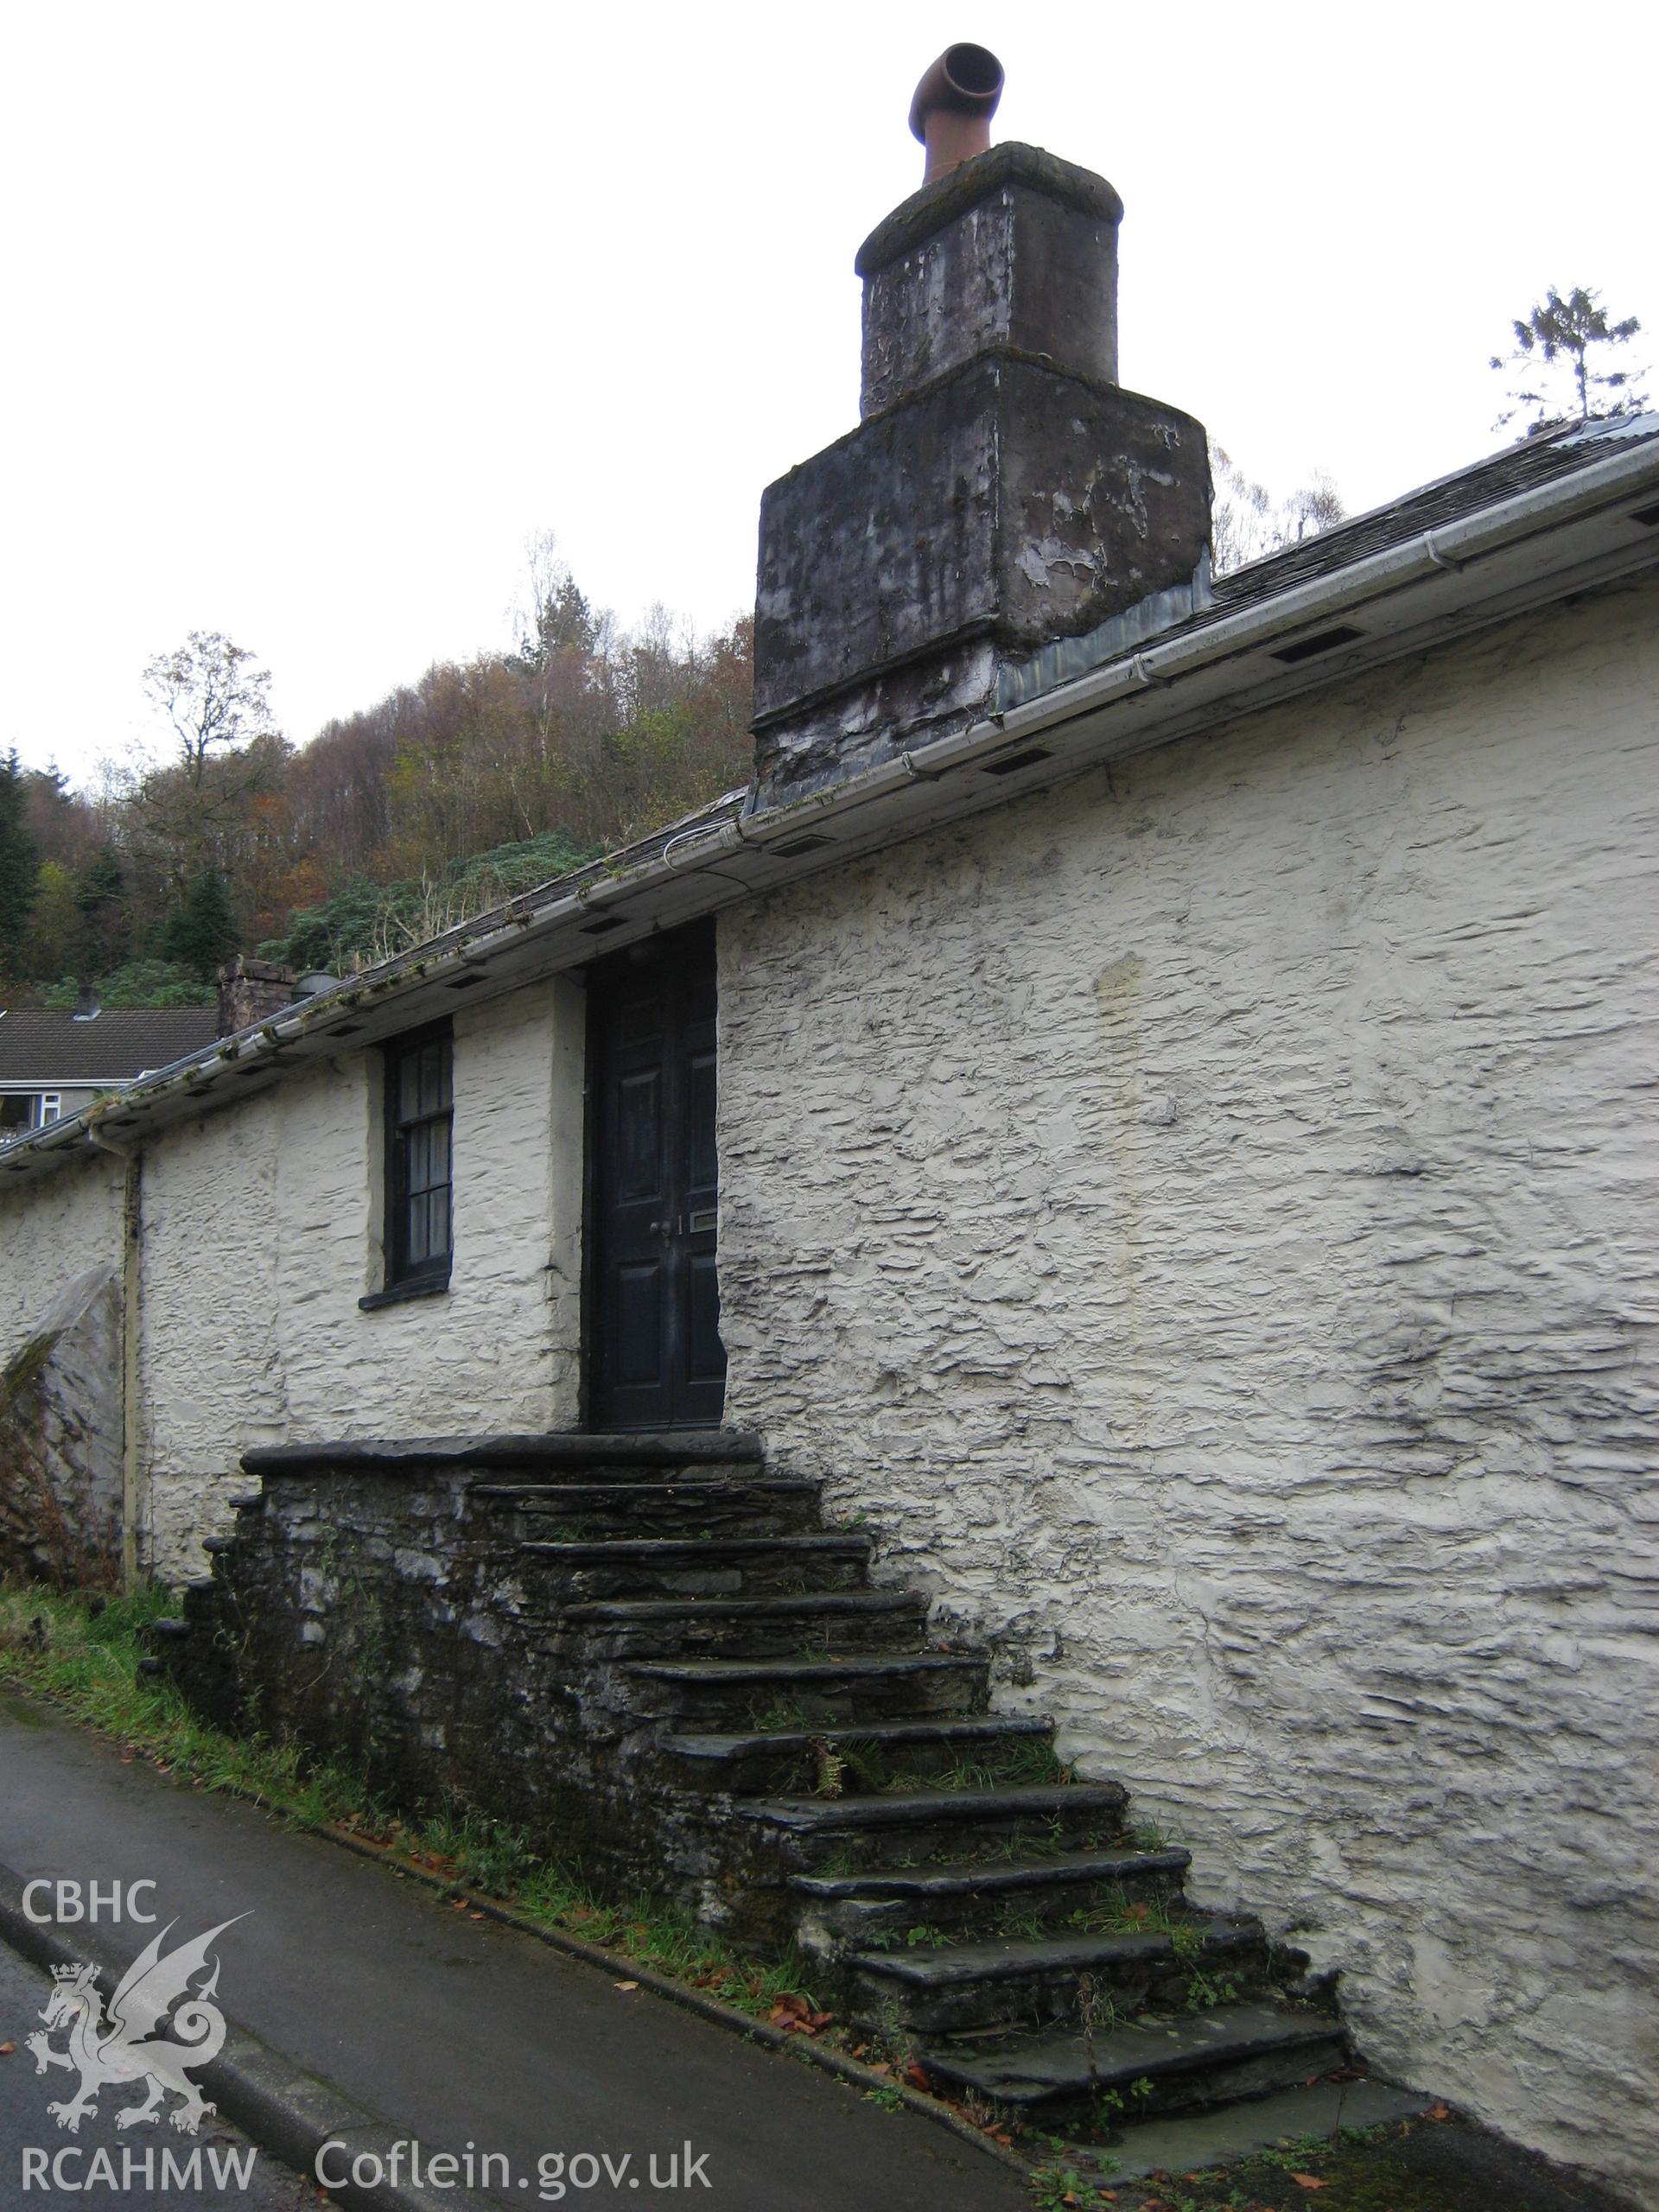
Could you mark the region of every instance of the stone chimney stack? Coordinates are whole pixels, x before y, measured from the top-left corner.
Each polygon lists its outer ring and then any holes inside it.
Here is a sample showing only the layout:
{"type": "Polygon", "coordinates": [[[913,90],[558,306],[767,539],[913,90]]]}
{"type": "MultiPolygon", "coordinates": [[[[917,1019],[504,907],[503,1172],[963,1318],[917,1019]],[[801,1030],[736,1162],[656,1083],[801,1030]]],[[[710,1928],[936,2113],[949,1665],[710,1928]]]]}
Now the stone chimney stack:
{"type": "Polygon", "coordinates": [[[1102,177],[1019,143],[972,152],[971,132],[986,133],[1001,71],[983,48],[957,48],[942,57],[919,86],[911,124],[927,143],[931,181],[876,227],[855,262],[864,283],[861,425],[769,487],[762,498],[755,640],[756,808],[780,805],[977,721],[995,707],[999,679],[1054,642],[1080,636],[1157,592],[1192,582],[1208,550],[1211,492],[1205,431],[1192,417],[1117,385],[1117,194],[1102,177]],[[982,99],[936,124],[924,103],[942,74],[969,79],[982,99]]]}
{"type": "Polygon", "coordinates": [[[296,995],[296,972],[289,968],[238,955],[229,966],[219,969],[217,1035],[222,1038],[269,1019],[289,1007],[296,995]]]}

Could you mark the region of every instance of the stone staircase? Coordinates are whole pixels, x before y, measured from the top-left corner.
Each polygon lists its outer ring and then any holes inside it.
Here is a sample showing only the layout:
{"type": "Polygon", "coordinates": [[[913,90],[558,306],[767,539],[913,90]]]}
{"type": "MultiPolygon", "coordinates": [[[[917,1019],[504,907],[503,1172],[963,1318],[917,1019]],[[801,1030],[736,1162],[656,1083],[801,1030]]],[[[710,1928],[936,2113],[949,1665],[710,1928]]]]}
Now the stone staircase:
{"type": "Polygon", "coordinates": [[[817,1484],[768,1474],[755,1440],[707,1432],[675,1437],[565,1437],[251,1452],[244,1464],[263,1484],[162,1639],[163,1663],[205,1710],[294,1729],[319,1750],[364,1757],[405,1793],[448,1789],[527,1824],[542,1848],[581,1853],[619,1889],[642,1880],[756,1949],[795,1943],[815,1965],[817,2000],[917,2060],[938,2085],[1047,2125],[1115,2125],[1269,2094],[1346,2065],[1344,2029],[1332,2012],[1293,1993],[1306,1961],[1274,1949],[1256,1920],[1202,1910],[1184,1895],[1189,1854],[1135,1827],[1121,1783],[1074,1780],[1055,1756],[1052,1721],[991,1710],[988,1656],[933,1640],[920,1595],[871,1583],[872,1535],[823,1526],[817,1484]]]}

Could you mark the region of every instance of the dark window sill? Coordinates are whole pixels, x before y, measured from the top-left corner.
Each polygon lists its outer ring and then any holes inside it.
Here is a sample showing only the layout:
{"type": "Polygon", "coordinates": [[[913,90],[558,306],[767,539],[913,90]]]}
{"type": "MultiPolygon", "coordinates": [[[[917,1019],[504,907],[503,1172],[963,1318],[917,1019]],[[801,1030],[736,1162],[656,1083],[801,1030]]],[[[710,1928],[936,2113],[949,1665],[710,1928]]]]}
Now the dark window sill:
{"type": "Polygon", "coordinates": [[[413,1300],[448,1294],[449,1279],[447,1274],[444,1277],[410,1280],[359,1298],[358,1303],[360,1310],[371,1311],[413,1300]]]}

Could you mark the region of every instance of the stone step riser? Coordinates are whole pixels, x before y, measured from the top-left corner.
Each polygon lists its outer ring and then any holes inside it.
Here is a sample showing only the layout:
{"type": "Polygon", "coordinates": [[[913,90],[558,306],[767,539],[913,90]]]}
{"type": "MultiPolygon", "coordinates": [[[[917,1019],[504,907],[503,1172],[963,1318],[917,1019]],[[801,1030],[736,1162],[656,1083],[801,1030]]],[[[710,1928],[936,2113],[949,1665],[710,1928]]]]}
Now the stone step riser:
{"type": "Polygon", "coordinates": [[[1266,1944],[1260,1940],[1208,1944],[1198,1957],[1184,1961],[1171,1951],[1152,1957],[1092,1965],[1084,1977],[1073,1969],[1046,1970],[1037,1967],[1018,1975],[991,1975],[946,1989],[922,1990],[860,1967],[850,1971],[848,2001],[850,2017],[866,2026],[893,2019],[915,2032],[944,2036],[1028,2028],[1073,2027],[1080,2036],[1084,2031],[1084,1979],[1090,1983],[1090,1999],[1096,2022],[1118,2013],[1198,2012],[1215,2003],[1263,1993],[1268,1985],[1266,1944]]]}
{"type": "Polygon", "coordinates": [[[735,1488],[711,1495],[699,1491],[659,1491],[642,1485],[632,1494],[617,1487],[583,1489],[566,1497],[540,1501],[492,1500],[491,1522],[504,1537],[608,1541],[643,1538],[757,1537],[817,1533],[823,1527],[816,1492],[775,1495],[735,1488]]]}
{"type": "Polygon", "coordinates": [[[858,1653],[905,1656],[925,1649],[926,1609],[920,1605],[903,1614],[819,1616],[804,1611],[778,1614],[762,1626],[751,1620],[728,1622],[716,1617],[705,1621],[592,1625],[550,1617],[544,1631],[563,1649],[579,1650],[594,1659],[616,1661],[709,1657],[765,1660],[858,1653]]]}
{"type": "Polygon", "coordinates": [[[521,1550],[515,1564],[533,1609],[544,1611],[582,1601],[642,1598],[747,1597],[855,1591],[867,1587],[868,1563],[864,1556],[824,1554],[804,1559],[781,1550],[731,1557],[714,1544],[707,1564],[696,1558],[690,1545],[658,1561],[613,1560],[566,1565],[521,1550]]]}
{"type": "Polygon", "coordinates": [[[832,1942],[856,1949],[894,1930],[901,1936],[909,1927],[922,1922],[942,1929],[957,1942],[982,1941],[1014,1934],[1077,1932],[1076,1915],[1102,1914],[1115,1906],[1180,1897],[1185,1877],[1179,1871],[1155,1871],[1051,1885],[1033,1884],[984,1897],[947,1894],[942,1897],[830,1900],[802,1899],[803,1920],[822,1933],[813,1948],[832,1942]]]}
{"type": "Polygon", "coordinates": [[[493,1504],[527,1490],[581,1486],[620,1491],[636,1488],[713,1481],[740,1488],[768,1480],[760,1462],[732,1460],[683,1461],[658,1465],[639,1462],[555,1464],[532,1461],[502,1468],[477,1463],[474,1478],[467,1485],[469,1497],[493,1504]]]}
{"type": "MultiPolygon", "coordinates": [[[[704,1794],[728,1793],[735,1796],[819,1796],[853,1802],[874,1783],[901,1788],[906,1782],[927,1786],[956,1774],[966,1761],[977,1771],[976,1787],[1030,1779],[1030,1739],[1018,1739],[1011,1745],[920,1741],[903,1747],[868,1750],[829,1737],[823,1741],[843,1764],[838,1782],[830,1762],[811,1745],[771,1751],[747,1750],[718,1758],[686,1757],[668,1747],[663,1751],[666,1771],[677,1786],[704,1794]]],[[[949,1791],[941,1790],[938,1834],[950,1837],[949,1791]]]]}
{"type": "MultiPolygon", "coordinates": [[[[863,1827],[851,1823],[828,1836],[801,1841],[796,1862],[804,1871],[831,1862],[858,1871],[948,1864],[1004,1847],[1022,1859],[1047,1847],[1068,1852],[1124,1845],[1123,1816],[1096,1812],[1060,1819],[1057,1826],[1046,1818],[1035,1820],[950,1812],[950,1795],[942,1793],[938,1814],[899,1823],[863,1827]]],[[[849,1801],[855,1811],[862,1800],[849,1801]]]]}
{"type": "Polygon", "coordinates": [[[817,1726],[841,1729],[902,1719],[970,1716],[986,1711],[989,1675],[986,1666],[905,1671],[902,1655],[896,1655],[893,1671],[880,1674],[862,1671],[842,1687],[801,1687],[781,1676],[773,1685],[672,1682],[637,1675],[632,1676],[632,1707],[642,1714],[671,1719],[682,1728],[711,1730],[801,1729],[817,1726]]]}

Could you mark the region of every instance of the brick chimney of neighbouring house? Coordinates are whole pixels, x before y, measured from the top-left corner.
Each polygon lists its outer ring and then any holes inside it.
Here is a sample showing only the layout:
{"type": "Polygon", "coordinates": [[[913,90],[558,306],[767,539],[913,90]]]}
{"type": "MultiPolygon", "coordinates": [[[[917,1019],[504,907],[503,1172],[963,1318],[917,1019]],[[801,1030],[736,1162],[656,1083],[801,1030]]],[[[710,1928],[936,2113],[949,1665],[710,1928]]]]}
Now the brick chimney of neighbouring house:
{"type": "Polygon", "coordinates": [[[1205,428],[1190,416],[1117,385],[1116,244],[1122,203],[1104,179],[1026,144],[985,148],[1002,73],[983,48],[950,48],[918,86],[911,127],[928,145],[928,181],[866,239],[855,264],[865,284],[861,426],[768,488],[762,498],[755,638],[756,808],[784,804],[978,720],[996,706],[999,683],[1047,645],[1081,636],[1155,593],[1192,583],[1208,551],[1211,491],[1205,428]]]}
{"type": "Polygon", "coordinates": [[[296,995],[296,974],[292,969],[238,955],[231,965],[219,969],[217,1035],[221,1038],[270,1018],[290,1007],[296,995]]]}

